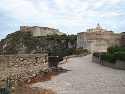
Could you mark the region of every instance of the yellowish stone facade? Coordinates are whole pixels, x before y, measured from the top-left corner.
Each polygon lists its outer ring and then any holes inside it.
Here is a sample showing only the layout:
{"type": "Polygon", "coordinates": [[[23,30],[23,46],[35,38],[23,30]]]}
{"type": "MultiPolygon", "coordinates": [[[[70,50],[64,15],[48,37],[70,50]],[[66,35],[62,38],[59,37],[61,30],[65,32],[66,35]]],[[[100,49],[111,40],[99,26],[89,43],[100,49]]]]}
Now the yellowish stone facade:
{"type": "Polygon", "coordinates": [[[102,27],[98,24],[100,23],[98,23],[96,28],[94,29],[95,28],[89,29],[87,29],[87,32],[81,32],[77,34],[77,49],[81,48],[82,49],[86,49],[90,52],[106,52],[107,47],[113,45],[119,45],[117,46],[121,45],[121,40],[122,36],[121,34],[117,34],[112,31],[108,31],[107,29],[102,29],[102,27]]]}

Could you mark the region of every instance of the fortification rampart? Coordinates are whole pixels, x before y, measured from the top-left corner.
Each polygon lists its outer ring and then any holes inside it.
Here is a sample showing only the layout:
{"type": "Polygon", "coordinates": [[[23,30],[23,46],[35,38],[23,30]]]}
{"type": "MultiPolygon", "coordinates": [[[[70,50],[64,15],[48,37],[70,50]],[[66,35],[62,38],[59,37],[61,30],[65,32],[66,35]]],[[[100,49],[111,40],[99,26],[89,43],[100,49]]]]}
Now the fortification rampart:
{"type": "Polygon", "coordinates": [[[0,55],[0,80],[2,80],[8,78],[15,79],[20,78],[24,79],[26,78],[33,77],[47,70],[48,70],[48,55],[46,54],[21,54],[17,55],[0,55]]]}
{"type": "Polygon", "coordinates": [[[119,46],[124,45],[124,38],[122,34],[117,34],[112,31],[109,31],[105,29],[102,29],[99,24],[99,22],[97,26],[95,29],[87,29],[87,32],[81,32],[77,34],[77,46],[78,50],[80,48],[86,49],[91,52],[99,52],[106,51],[107,47],[114,45],[115,45],[119,46]]]}
{"type": "Polygon", "coordinates": [[[41,36],[54,35],[62,35],[66,33],[61,32],[57,29],[46,27],[32,26],[20,26],[20,31],[23,32],[31,32],[32,34],[32,36],[37,37],[37,36],[41,36]]]}
{"type": "Polygon", "coordinates": [[[120,33],[122,34],[122,37],[121,42],[122,46],[125,46],[125,32],[120,33]]]}

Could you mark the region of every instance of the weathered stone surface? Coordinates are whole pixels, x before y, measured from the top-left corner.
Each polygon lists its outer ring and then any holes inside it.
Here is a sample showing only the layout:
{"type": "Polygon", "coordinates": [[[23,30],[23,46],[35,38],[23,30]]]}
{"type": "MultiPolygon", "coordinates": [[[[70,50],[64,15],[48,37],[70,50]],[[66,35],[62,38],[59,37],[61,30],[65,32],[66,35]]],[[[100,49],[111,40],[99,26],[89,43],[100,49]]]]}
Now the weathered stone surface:
{"type": "Polygon", "coordinates": [[[61,32],[57,29],[45,27],[33,26],[29,27],[31,26],[20,26],[20,31],[23,32],[31,32],[34,37],[41,36],[54,35],[62,35],[66,33],[61,32]]]}
{"type": "Polygon", "coordinates": [[[26,78],[36,76],[38,73],[39,75],[39,72],[43,71],[43,72],[48,69],[48,59],[47,61],[48,55],[46,54],[19,54],[17,55],[0,55],[0,71],[1,69],[0,74],[0,80],[2,80],[9,77],[9,78],[14,79],[22,77],[20,78],[26,78]],[[38,62],[36,62],[36,58],[40,58],[38,60],[38,62]]]}

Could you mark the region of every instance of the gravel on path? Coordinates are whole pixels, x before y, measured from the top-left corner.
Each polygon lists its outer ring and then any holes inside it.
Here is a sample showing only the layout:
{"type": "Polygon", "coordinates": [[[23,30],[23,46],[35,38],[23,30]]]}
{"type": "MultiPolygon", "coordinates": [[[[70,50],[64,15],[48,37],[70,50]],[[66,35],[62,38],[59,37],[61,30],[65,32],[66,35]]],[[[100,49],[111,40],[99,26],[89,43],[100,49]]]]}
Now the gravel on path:
{"type": "Polygon", "coordinates": [[[47,89],[51,89],[58,94],[125,94],[125,70],[121,70],[115,69],[109,67],[105,67],[99,64],[92,62],[92,55],[88,55],[83,57],[79,57],[69,58],[67,61],[67,63],[61,65],[64,69],[71,70],[66,73],[62,73],[56,76],[52,77],[53,78],[49,81],[32,84],[32,87],[38,87],[47,89]]]}

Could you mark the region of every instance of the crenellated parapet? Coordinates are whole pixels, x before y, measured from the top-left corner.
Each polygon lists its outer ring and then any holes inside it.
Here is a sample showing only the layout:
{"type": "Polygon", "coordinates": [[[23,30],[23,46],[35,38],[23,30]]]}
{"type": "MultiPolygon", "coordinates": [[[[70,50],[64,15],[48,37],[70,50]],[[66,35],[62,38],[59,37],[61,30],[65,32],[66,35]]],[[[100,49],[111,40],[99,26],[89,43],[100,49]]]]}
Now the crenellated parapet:
{"type": "Polygon", "coordinates": [[[32,31],[34,27],[24,26],[20,26],[20,31],[23,32],[28,32],[32,31]]]}

